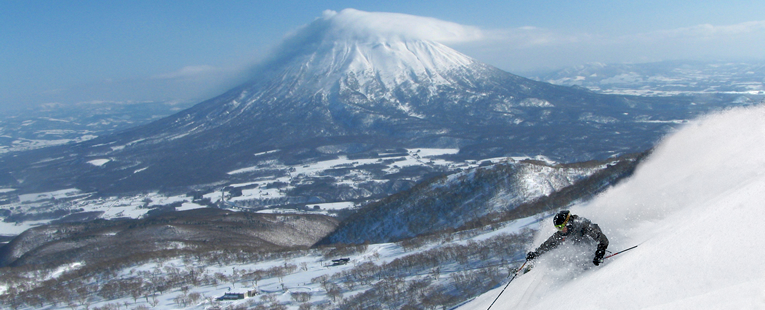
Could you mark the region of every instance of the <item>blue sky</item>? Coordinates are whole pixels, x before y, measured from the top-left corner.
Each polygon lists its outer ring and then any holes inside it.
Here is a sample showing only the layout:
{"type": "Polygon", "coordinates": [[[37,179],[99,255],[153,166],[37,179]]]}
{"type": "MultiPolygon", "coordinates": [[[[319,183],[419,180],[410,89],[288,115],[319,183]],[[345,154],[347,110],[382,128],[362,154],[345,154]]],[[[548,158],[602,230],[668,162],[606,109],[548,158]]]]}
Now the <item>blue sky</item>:
{"type": "Polygon", "coordinates": [[[646,62],[676,59],[707,60],[763,60],[765,53],[765,1],[564,1],[558,0],[520,1],[301,1],[0,1],[0,109],[54,102],[67,104],[84,101],[202,100],[233,86],[243,78],[238,74],[259,61],[288,34],[318,17],[327,9],[338,11],[349,8],[373,12],[391,12],[430,17],[478,29],[484,34],[480,39],[448,45],[472,57],[511,72],[519,72],[576,65],[592,62],[616,63],[627,62],[646,62]]]}

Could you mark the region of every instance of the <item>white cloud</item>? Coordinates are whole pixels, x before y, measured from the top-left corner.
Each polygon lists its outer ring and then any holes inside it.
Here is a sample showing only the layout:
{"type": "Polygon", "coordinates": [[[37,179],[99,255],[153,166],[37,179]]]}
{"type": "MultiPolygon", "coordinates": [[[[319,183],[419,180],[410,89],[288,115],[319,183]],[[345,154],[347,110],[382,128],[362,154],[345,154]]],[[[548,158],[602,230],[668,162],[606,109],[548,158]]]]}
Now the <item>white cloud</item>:
{"type": "Polygon", "coordinates": [[[638,37],[653,39],[672,39],[679,38],[702,39],[709,39],[761,32],[765,32],[765,21],[752,21],[735,24],[717,26],[709,24],[704,24],[688,27],[659,31],[638,35],[638,37]]]}
{"type": "Polygon", "coordinates": [[[397,13],[367,12],[351,9],[346,9],[339,12],[328,10],[324,12],[321,19],[330,23],[330,34],[342,37],[348,37],[356,39],[364,39],[368,38],[377,39],[381,38],[398,39],[421,39],[434,41],[442,43],[457,43],[481,40],[483,36],[482,30],[477,27],[464,25],[432,18],[397,13]]]}
{"type": "Polygon", "coordinates": [[[507,29],[498,29],[483,31],[485,35],[483,39],[484,43],[501,45],[512,48],[529,48],[549,46],[585,44],[612,45],[634,42],[646,43],[663,41],[667,44],[677,43],[677,40],[706,40],[727,39],[742,35],[765,34],[765,21],[751,21],[729,25],[719,25],[703,24],[690,27],[686,27],[642,33],[617,36],[611,36],[594,33],[568,33],[551,29],[529,26],[507,29]]]}
{"type": "Polygon", "coordinates": [[[538,70],[542,68],[557,68],[593,62],[616,63],[635,62],[648,62],[679,59],[690,60],[752,60],[763,59],[762,50],[765,50],[765,21],[750,21],[727,25],[715,25],[707,24],[641,33],[616,35],[603,33],[574,32],[558,29],[552,29],[530,26],[516,28],[483,30],[483,37],[478,41],[469,42],[454,46],[467,55],[509,71],[538,70]]]}

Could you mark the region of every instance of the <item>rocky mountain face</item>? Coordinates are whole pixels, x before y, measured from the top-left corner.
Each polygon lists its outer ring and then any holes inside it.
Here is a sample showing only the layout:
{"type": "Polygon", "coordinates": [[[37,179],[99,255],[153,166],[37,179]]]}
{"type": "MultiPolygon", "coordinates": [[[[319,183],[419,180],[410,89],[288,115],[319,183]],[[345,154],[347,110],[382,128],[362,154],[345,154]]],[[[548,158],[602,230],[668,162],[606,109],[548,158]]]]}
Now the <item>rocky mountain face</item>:
{"type": "Polygon", "coordinates": [[[423,147],[460,148],[458,157],[476,159],[504,156],[544,155],[555,160],[570,162],[606,157],[648,149],[668,130],[684,120],[724,104],[715,98],[653,98],[601,95],[582,89],[554,85],[523,78],[482,63],[436,42],[389,35],[361,34],[346,30],[341,14],[318,19],[287,39],[278,53],[258,69],[251,81],[216,97],[173,115],[134,129],[76,144],[59,146],[0,158],[0,179],[15,178],[18,193],[68,188],[107,193],[152,190],[186,190],[188,186],[243,182],[264,175],[231,174],[227,172],[247,167],[266,167],[274,163],[298,164],[343,155],[378,152],[396,148],[423,147]]]}

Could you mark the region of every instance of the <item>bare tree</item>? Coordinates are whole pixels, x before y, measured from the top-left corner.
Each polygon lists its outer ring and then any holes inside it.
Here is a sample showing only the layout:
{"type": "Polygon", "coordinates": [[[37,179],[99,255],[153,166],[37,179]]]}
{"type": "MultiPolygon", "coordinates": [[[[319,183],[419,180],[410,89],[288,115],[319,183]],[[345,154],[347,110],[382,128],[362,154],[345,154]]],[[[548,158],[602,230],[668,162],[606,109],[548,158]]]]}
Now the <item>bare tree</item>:
{"type": "Polygon", "coordinates": [[[193,292],[188,295],[189,299],[192,304],[196,304],[202,297],[200,293],[196,292],[193,292]]]}
{"type": "Polygon", "coordinates": [[[104,284],[101,288],[98,294],[106,300],[110,300],[115,299],[121,296],[122,291],[121,287],[120,282],[116,280],[112,280],[104,284]]]}
{"type": "Polygon", "coordinates": [[[224,274],[219,272],[214,274],[215,279],[220,283],[221,282],[228,282],[229,278],[224,274]]]}
{"type": "Polygon", "coordinates": [[[439,280],[441,271],[441,268],[439,267],[435,267],[437,268],[433,268],[430,273],[434,280],[439,280]]]}
{"type": "Polygon", "coordinates": [[[180,294],[173,298],[174,303],[179,306],[182,307],[187,307],[190,302],[190,298],[184,294],[180,294]]]}
{"type": "Polygon", "coordinates": [[[133,278],[123,283],[123,286],[125,290],[127,290],[130,294],[130,296],[134,299],[134,303],[136,303],[138,298],[143,295],[143,285],[142,280],[135,278],[133,278]]]}
{"type": "Polygon", "coordinates": [[[297,302],[303,303],[309,301],[311,298],[311,294],[307,292],[295,292],[297,293],[292,293],[290,294],[292,299],[293,300],[297,302]]]}
{"type": "Polygon", "coordinates": [[[90,294],[92,293],[92,289],[89,285],[84,285],[76,289],[77,296],[77,300],[79,304],[87,310],[89,308],[90,304],[90,294]]]}
{"type": "Polygon", "coordinates": [[[298,266],[293,264],[287,264],[285,261],[284,270],[286,274],[291,274],[295,272],[296,269],[297,271],[298,266]]]}
{"type": "Polygon", "coordinates": [[[205,267],[201,267],[187,266],[187,272],[189,279],[194,286],[199,286],[202,275],[206,272],[205,267]]]}
{"type": "Polygon", "coordinates": [[[310,310],[312,309],[312,305],[309,303],[303,303],[299,305],[298,310],[310,310]]]}
{"type": "Polygon", "coordinates": [[[355,288],[356,284],[356,282],[355,280],[350,278],[346,278],[343,282],[343,283],[349,291],[351,291],[355,288]]]}
{"type": "Polygon", "coordinates": [[[287,310],[287,307],[284,305],[277,303],[273,302],[275,303],[270,304],[268,308],[268,309],[273,310],[287,310]]]}
{"type": "Polygon", "coordinates": [[[283,282],[283,278],[287,273],[287,269],[281,266],[276,266],[271,268],[270,268],[266,271],[271,275],[279,278],[279,282],[283,282]]]}
{"type": "Polygon", "coordinates": [[[326,292],[327,290],[327,285],[329,282],[330,277],[327,275],[321,275],[321,276],[313,278],[311,280],[312,283],[319,283],[326,292]]]}
{"type": "Polygon", "coordinates": [[[158,300],[157,295],[153,294],[152,293],[150,304],[152,307],[156,307],[159,303],[160,301],[158,300]]]}
{"type": "Polygon", "coordinates": [[[265,272],[261,270],[257,270],[251,273],[250,274],[253,283],[253,287],[256,287],[256,289],[258,285],[258,281],[262,279],[264,275],[265,272]]]}
{"type": "Polygon", "coordinates": [[[326,292],[329,297],[332,298],[333,302],[337,302],[337,298],[342,298],[342,290],[340,286],[330,281],[326,287],[326,292]]]}

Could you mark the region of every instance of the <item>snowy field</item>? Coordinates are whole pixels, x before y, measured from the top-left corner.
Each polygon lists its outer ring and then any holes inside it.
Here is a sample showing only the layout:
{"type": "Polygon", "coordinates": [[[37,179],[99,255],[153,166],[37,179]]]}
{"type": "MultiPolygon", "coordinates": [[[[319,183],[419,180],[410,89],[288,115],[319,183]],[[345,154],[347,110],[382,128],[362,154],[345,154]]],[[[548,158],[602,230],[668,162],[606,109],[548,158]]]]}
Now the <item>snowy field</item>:
{"type": "MultiPolygon", "coordinates": [[[[297,176],[301,175],[310,176],[335,167],[356,167],[364,165],[379,163],[389,159],[395,159],[394,163],[388,165],[387,172],[392,173],[403,167],[418,165],[428,162],[435,165],[453,165],[458,163],[442,160],[431,160],[425,158],[458,153],[460,149],[426,149],[407,149],[407,156],[395,155],[387,156],[381,153],[379,158],[359,159],[350,160],[345,156],[340,156],[336,159],[318,162],[297,166],[279,166],[275,168],[287,169],[290,170],[292,175],[297,176]]],[[[231,175],[255,171],[266,168],[273,169],[274,167],[270,165],[266,167],[260,166],[247,167],[228,172],[231,175]]],[[[256,155],[272,153],[277,151],[271,151],[256,154],[256,155]]]]}
{"type": "MultiPolygon", "coordinates": [[[[388,174],[398,173],[403,168],[414,166],[448,167],[452,172],[477,167],[480,162],[489,161],[495,163],[508,160],[536,159],[551,162],[544,157],[492,158],[478,161],[455,162],[436,158],[440,156],[458,153],[459,149],[437,149],[420,148],[407,150],[407,154],[384,154],[372,159],[350,159],[341,155],[336,159],[292,166],[279,165],[255,166],[229,172],[229,174],[245,173],[261,169],[276,169],[289,171],[289,175],[284,177],[267,178],[236,184],[230,184],[231,188],[242,188],[242,196],[232,197],[218,190],[202,196],[213,202],[219,202],[224,196],[229,207],[238,212],[247,208],[239,206],[249,201],[256,200],[267,201],[271,200],[278,205],[279,199],[287,197],[286,193],[302,180],[313,177],[321,177],[325,171],[340,167],[353,168],[370,164],[385,164],[384,172],[388,174]],[[276,183],[290,184],[280,188],[269,186],[276,183]]],[[[18,195],[18,201],[0,207],[12,210],[16,213],[32,214],[43,211],[48,212],[59,209],[74,210],[81,212],[103,212],[99,217],[104,219],[125,218],[140,218],[152,209],[146,207],[182,203],[176,210],[180,211],[207,207],[192,201],[192,197],[185,195],[168,196],[157,193],[150,193],[132,196],[114,197],[91,199],[91,194],[73,188],[56,191],[18,195]]],[[[32,227],[49,223],[53,219],[29,220],[18,222],[0,222],[0,235],[10,236],[19,234],[32,227]]],[[[334,211],[356,207],[355,203],[350,201],[323,203],[311,203],[309,209],[299,212],[329,215],[334,211]],[[314,205],[320,208],[313,209],[314,205]]],[[[337,180],[337,184],[345,184],[354,188],[358,183],[366,181],[386,182],[386,180],[376,180],[362,173],[357,173],[337,180]]],[[[269,205],[260,205],[259,208],[269,208],[259,211],[264,213],[297,212],[294,208],[287,209],[273,208],[269,205]]],[[[96,159],[88,162],[95,166],[106,164],[110,159],[96,159]]],[[[0,188],[0,194],[13,194],[14,188],[0,188]]],[[[256,155],[268,154],[279,151],[275,150],[256,155]]]]}
{"type": "MultiPolygon", "coordinates": [[[[48,140],[38,139],[33,139],[17,138],[8,146],[4,146],[0,145],[0,154],[30,150],[66,144],[69,143],[78,143],[98,138],[94,135],[86,134],[79,137],[71,139],[52,139],[48,140]]],[[[3,136],[6,137],[13,138],[8,136],[3,136]]]]}
{"type": "MultiPolygon", "coordinates": [[[[765,242],[762,236],[765,194],[765,108],[737,109],[692,122],[667,138],[631,179],[608,191],[589,203],[572,207],[572,212],[590,219],[604,230],[610,240],[609,250],[616,251],[635,245],[640,247],[606,260],[599,268],[588,263],[593,258],[569,259],[573,250],[564,248],[549,253],[538,259],[530,272],[520,275],[510,284],[491,309],[765,309],[765,242]]],[[[505,283],[457,309],[464,310],[485,310],[500,293],[505,283]]],[[[535,247],[555,231],[549,221],[543,221],[534,243],[535,247]]]]}

